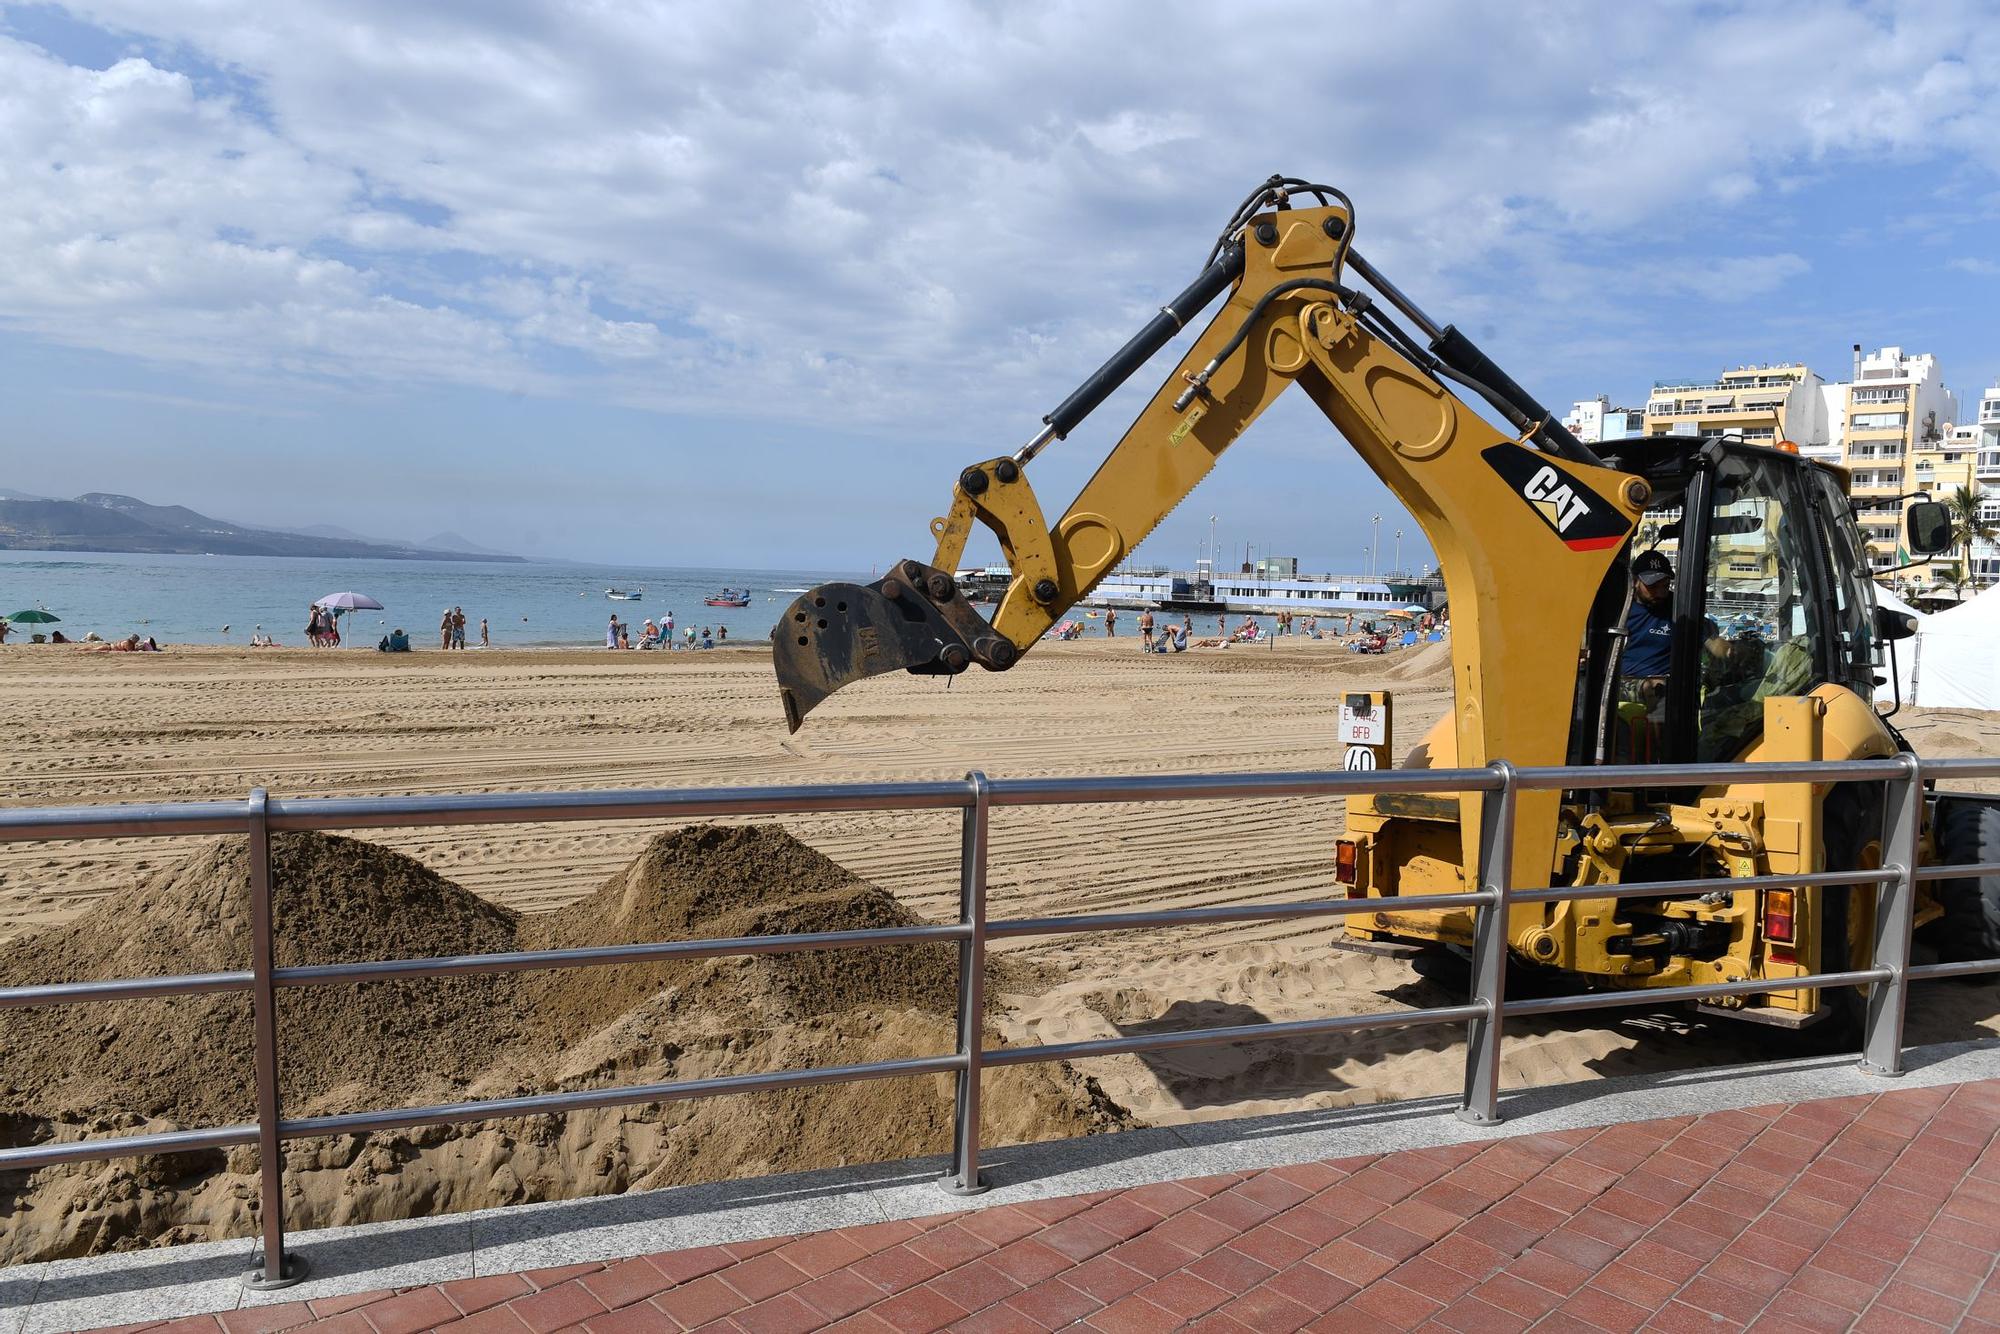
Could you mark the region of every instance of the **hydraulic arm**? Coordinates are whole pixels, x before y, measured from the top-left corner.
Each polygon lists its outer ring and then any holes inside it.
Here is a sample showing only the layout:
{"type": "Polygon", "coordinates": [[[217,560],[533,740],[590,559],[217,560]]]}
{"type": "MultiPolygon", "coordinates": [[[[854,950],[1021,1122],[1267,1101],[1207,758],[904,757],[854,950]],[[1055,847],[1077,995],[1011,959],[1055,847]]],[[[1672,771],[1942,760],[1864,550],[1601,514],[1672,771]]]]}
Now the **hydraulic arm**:
{"type": "MultiPolygon", "coordinates": [[[[955,674],[974,664],[1005,671],[1148,534],[1206,476],[1226,448],[1288,387],[1299,386],[1423,526],[1451,593],[1458,763],[1563,763],[1579,641],[1592,598],[1650,495],[1644,480],[1606,468],[1454,327],[1438,326],[1353,250],[1354,209],[1337,190],[1273,176],[1230,219],[1198,278],[1053,413],[1026,447],[963,470],[948,513],[930,524],[936,546],[928,563],[905,560],[874,585],[828,584],[797,599],[774,627],[774,659],[789,727],[844,684],[882,673],[955,674]],[[1205,305],[1227,292],[1223,305],[1059,520],[1048,524],[1025,467],[1047,443],[1062,438],[1205,305]],[[990,624],[958,594],[952,576],[975,521],[995,532],[1013,577],[990,624]],[[1515,429],[1504,435],[1453,391],[1470,388],[1515,429]]],[[[1516,873],[1546,875],[1557,794],[1523,794],[1516,873]]],[[[1462,826],[1469,844],[1479,829],[1477,803],[1469,798],[1462,826]]]]}

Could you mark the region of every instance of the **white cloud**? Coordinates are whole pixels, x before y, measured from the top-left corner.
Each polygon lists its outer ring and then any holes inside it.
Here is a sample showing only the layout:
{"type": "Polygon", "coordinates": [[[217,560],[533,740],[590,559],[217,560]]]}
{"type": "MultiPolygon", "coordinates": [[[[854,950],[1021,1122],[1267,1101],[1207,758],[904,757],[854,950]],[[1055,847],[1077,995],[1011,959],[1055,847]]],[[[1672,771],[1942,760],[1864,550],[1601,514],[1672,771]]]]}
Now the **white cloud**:
{"type": "Polygon", "coordinates": [[[1978,276],[1989,277],[2000,276],[2000,262],[1989,259],[1973,257],[1961,257],[1948,260],[1948,267],[1978,276]]]}
{"type": "Polygon", "coordinates": [[[599,397],[652,407],[985,435],[1033,420],[1188,276],[1222,214],[1255,179],[1280,168],[1333,179],[1357,198],[1363,247],[1415,290],[1446,294],[1469,325],[1498,314],[1496,293],[1456,291],[1469,267],[1515,268],[1544,300],[1593,288],[1765,295],[1808,269],[1800,255],[1723,235],[1728,254],[1669,270],[1586,256],[1620,235],[1748,209],[1795,184],[1803,163],[1947,153],[2000,169],[2000,29],[1969,4],[1898,13],[1797,2],[1720,15],[1667,6],[1430,9],[1271,4],[1237,14],[1140,4],[996,8],[804,6],[486,6],[449,10],[371,0],[179,4],[96,0],[73,11],[166,52],[92,71],[0,35],[0,321],[40,337],[166,363],[329,380],[426,381],[599,397]]]}

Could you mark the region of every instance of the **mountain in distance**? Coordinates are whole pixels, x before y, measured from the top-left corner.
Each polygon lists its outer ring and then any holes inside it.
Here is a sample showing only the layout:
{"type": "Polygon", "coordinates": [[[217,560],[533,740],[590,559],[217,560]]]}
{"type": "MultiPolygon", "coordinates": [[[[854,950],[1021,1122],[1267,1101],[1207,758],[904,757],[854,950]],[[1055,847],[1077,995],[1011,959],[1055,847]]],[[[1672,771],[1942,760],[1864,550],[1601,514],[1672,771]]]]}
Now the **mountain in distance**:
{"type": "Polygon", "coordinates": [[[0,502],[0,549],[120,552],[154,554],[210,554],[430,560],[448,561],[469,559],[519,561],[524,558],[508,554],[444,549],[405,543],[371,541],[348,535],[263,529],[215,519],[180,505],[154,505],[129,496],[94,491],[70,500],[16,498],[22,493],[9,492],[0,502]]]}
{"type": "Polygon", "coordinates": [[[488,557],[504,557],[504,553],[473,542],[450,530],[430,536],[419,544],[422,548],[488,557]]]}
{"type": "Polygon", "coordinates": [[[519,559],[507,553],[475,543],[454,532],[446,531],[415,543],[359,533],[333,524],[316,524],[296,528],[288,531],[309,536],[400,547],[415,547],[422,550],[504,560],[519,559]]]}

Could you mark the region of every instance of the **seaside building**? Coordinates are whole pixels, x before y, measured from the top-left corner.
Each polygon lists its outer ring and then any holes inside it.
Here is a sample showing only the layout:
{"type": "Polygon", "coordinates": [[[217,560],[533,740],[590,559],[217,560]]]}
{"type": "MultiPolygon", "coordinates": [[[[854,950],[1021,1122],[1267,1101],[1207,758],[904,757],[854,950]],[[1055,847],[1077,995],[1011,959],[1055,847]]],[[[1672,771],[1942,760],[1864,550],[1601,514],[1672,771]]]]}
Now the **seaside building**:
{"type": "MultiPolygon", "coordinates": [[[[1947,497],[1956,486],[1972,484],[1976,447],[1952,438],[1958,412],[1955,396],[1945,386],[1937,358],[1931,354],[1911,355],[1899,347],[1885,347],[1864,356],[1856,343],[1852,379],[1843,387],[1840,412],[1841,461],[1851,472],[1851,492],[1857,501],[1878,503],[1859,512],[1858,519],[1867,541],[1871,569],[1885,573],[1905,559],[1902,537],[1902,507],[1894,498],[1921,490],[1947,497]]],[[[1944,571],[1933,561],[1903,574],[1908,586],[1917,589],[1935,582],[1944,571]]]]}
{"type": "Polygon", "coordinates": [[[1789,439],[1802,446],[1823,447],[1829,436],[1825,380],[1802,363],[1740,366],[1713,379],[1656,381],[1645,408],[1647,436],[1732,434],[1752,443],[1789,439]]]}
{"type": "Polygon", "coordinates": [[[1644,413],[1642,409],[1611,406],[1608,396],[1599,395],[1596,399],[1576,401],[1564,421],[1565,426],[1580,442],[1592,444],[1638,437],[1644,434],[1644,413]]]}
{"type": "MultiPolygon", "coordinates": [[[[1975,439],[1974,480],[1980,496],[1982,517],[2000,530],[2000,380],[1983,393],[1978,406],[1976,420],[1970,427],[1975,439]]],[[[1977,587],[1983,589],[2000,583],[2000,541],[1987,540],[1974,544],[1969,556],[1969,575],[1977,587]]]]}

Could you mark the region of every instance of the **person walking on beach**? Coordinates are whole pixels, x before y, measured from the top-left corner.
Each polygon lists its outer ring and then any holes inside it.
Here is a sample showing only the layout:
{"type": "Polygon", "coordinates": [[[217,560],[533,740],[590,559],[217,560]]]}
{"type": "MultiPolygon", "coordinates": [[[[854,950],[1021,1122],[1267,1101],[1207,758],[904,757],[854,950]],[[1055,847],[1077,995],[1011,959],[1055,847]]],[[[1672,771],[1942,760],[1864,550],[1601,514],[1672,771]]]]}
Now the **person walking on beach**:
{"type": "Polygon", "coordinates": [[[450,608],[445,608],[442,614],[440,625],[440,648],[448,652],[451,647],[452,615],[450,608]]]}
{"type": "Polygon", "coordinates": [[[670,609],[666,614],[662,626],[662,646],[670,649],[674,647],[675,618],[673,613],[670,609]]]}
{"type": "Polygon", "coordinates": [[[479,623],[479,630],[481,648],[490,647],[489,630],[487,618],[482,616],[479,623]]]}
{"type": "Polygon", "coordinates": [[[1115,609],[1108,609],[1105,616],[1105,625],[1107,637],[1115,637],[1115,630],[1117,618],[1115,609]]]}
{"type": "Polygon", "coordinates": [[[1138,626],[1140,631],[1142,643],[1142,651],[1150,651],[1153,644],[1154,616],[1150,607],[1141,610],[1138,620],[1138,626]]]}
{"type": "Polygon", "coordinates": [[[452,648],[463,651],[466,646],[466,627],[467,619],[461,607],[455,605],[452,612],[452,648]]]}
{"type": "Polygon", "coordinates": [[[606,635],[605,645],[607,649],[614,649],[618,647],[620,627],[617,614],[611,613],[606,635]]]}

